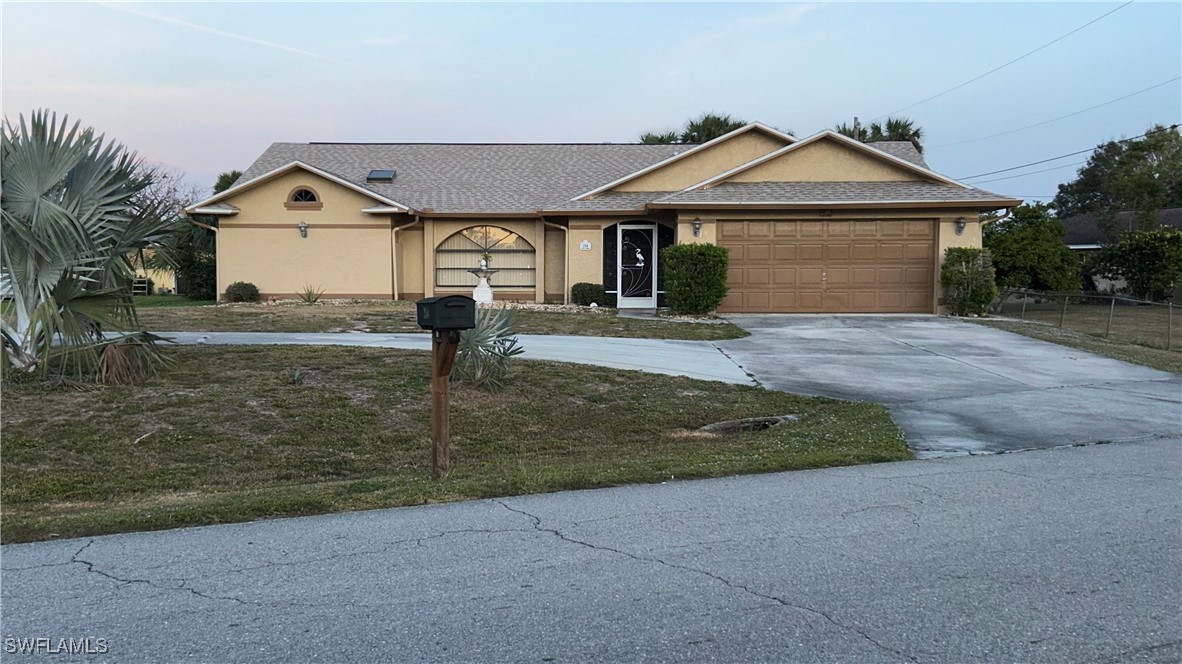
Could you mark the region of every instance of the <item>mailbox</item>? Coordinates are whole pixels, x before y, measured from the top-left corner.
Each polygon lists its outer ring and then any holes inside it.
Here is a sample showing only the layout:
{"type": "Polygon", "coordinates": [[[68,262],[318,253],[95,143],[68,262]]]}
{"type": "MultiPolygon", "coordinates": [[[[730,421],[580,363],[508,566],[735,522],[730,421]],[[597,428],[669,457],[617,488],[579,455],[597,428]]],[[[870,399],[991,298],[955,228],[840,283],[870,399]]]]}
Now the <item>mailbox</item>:
{"type": "Polygon", "coordinates": [[[417,312],[417,320],[420,327],[433,330],[463,330],[475,328],[476,303],[471,297],[457,295],[445,296],[424,298],[416,302],[417,312]]]}

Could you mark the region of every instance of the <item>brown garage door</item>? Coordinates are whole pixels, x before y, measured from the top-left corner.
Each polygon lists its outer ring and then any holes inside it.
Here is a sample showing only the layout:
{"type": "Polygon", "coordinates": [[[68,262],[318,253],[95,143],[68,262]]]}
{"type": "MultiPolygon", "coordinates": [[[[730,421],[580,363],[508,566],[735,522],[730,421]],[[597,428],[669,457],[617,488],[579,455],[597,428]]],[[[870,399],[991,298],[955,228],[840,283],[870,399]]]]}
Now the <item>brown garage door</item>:
{"type": "Polygon", "coordinates": [[[933,310],[935,228],[933,221],[869,220],[833,221],[719,221],[718,243],[730,250],[729,292],[718,310],[725,312],[906,312],[929,313],[933,310]]]}

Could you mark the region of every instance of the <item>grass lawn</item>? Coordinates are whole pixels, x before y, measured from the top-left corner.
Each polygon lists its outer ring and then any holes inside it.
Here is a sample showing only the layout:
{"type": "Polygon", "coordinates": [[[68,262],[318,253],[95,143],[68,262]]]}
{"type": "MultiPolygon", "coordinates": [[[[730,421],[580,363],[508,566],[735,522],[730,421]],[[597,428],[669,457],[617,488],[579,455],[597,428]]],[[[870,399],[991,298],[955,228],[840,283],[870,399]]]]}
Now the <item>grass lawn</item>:
{"type": "Polygon", "coordinates": [[[1060,328],[1056,326],[1058,319],[1053,323],[1033,321],[1002,319],[965,319],[976,323],[1071,347],[1128,362],[1134,363],[1165,371],[1182,373],[1182,340],[1175,340],[1174,351],[1124,341],[1115,335],[1108,340],[1099,335],[1069,328],[1060,328]]]}
{"type": "Polygon", "coordinates": [[[0,539],[11,542],[194,525],[679,479],[912,459],[885,407],[797,396],[759,388],[569,364],[518,361],[509,389],[493,395],[456,385],[452,397],[453,473],[442,481],[431,480],[427,352],[331,347],[255,347],[170,347],[175,363],[163,374],[139,386],[84,389],[18,382],[4,386],[0,539]],[[762,431],[716,436],[697,431],[702,425],[733,418],[796,414],[801,419],[762,431]],[[302,384],[292,384],[291,370],[298,366],[306,372],[302,384]]]}
{"type": "MultiPolygon", "coordinates": [[[[196,331],[321,332],[358,330],[378,333],[423,332],[416,323],[413,303],[408,301],[357,301],[329,302],[310,305],[292,301],[275,304],[241,304],[183,307],[150,306],[137,310],[143,328],[154,331],[196,331]]],[[[671,319],[659,320],[618,318],[612,308],[553,311],[517,310],[518,333],[666,339],[716,340],[745,337],[748,333],[728,322],[696,322],[671,319]]]]}
{"type": "Polygon", "coordinates": [[[134,297],[134,302],[138,310],[142,308],[171,307],[188,307],[211,306],[215,302],[202,300],[193,300],[181,295],[140,295],[134,297]]]}

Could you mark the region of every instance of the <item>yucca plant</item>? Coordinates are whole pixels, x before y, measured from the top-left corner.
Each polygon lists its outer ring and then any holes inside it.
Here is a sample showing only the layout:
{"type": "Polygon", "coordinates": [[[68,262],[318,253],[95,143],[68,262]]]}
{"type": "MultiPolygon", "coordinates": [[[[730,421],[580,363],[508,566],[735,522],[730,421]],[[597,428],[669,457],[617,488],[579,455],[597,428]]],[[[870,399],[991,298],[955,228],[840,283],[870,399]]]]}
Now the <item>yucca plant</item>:
{"type": "Polygon", "coordinates": [[[103,381],[124,382],[151,372],[164,360],[155,344],[159,338],[140,331],[131,292],[134,270],[130,259],[169,224],[168,215],[136,198],[152,181],[133,153],[86,128],[43,110],[35,112],[27,120],[21,115],[16,125],[5,119],[0,147],[0,214],[0,284],[12,307],[12,321],[0,320],[0,334],[6,371],[29,373],[55,366],[67,374],[92,375],[103,381]]]}
{"type": "Polygon", "coordinates": [[[503,388],[509,371],[511,358],[524,352],[515,335],[515,312],[506,308],[494,309],[490,307],[479,307],[476,313],[476,327],[462,332],[450,378],[488,391],[496,391],[503,388]]]}
{"type": "Polygon", "coordinates": [[[302,291],[298,294],[299,298],[303,303],[310,304],[316,304],[320,299],[324,292],[324,289],[319,289],[311,285],[305,285],[302,291]]]}

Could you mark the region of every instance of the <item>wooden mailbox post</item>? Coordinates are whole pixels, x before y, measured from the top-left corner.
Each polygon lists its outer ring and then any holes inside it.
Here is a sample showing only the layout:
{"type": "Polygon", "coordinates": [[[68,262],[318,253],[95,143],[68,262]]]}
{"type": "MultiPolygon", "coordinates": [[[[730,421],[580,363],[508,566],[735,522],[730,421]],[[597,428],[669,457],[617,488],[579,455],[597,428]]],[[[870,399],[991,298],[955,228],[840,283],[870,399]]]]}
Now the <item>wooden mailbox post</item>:
{"type": "Polygon", "coordinates": [[[433,475],[437,478],[445,476],[450,469],[449,392],[449,377],[457,351],[461,330],[475,328],[475,300],[465,296],[445,296],[422,299],[416,302],[418,325],[432,331],[432,353],[431,357],[432,377],[431,385],[432,403],[433,475]]]}

